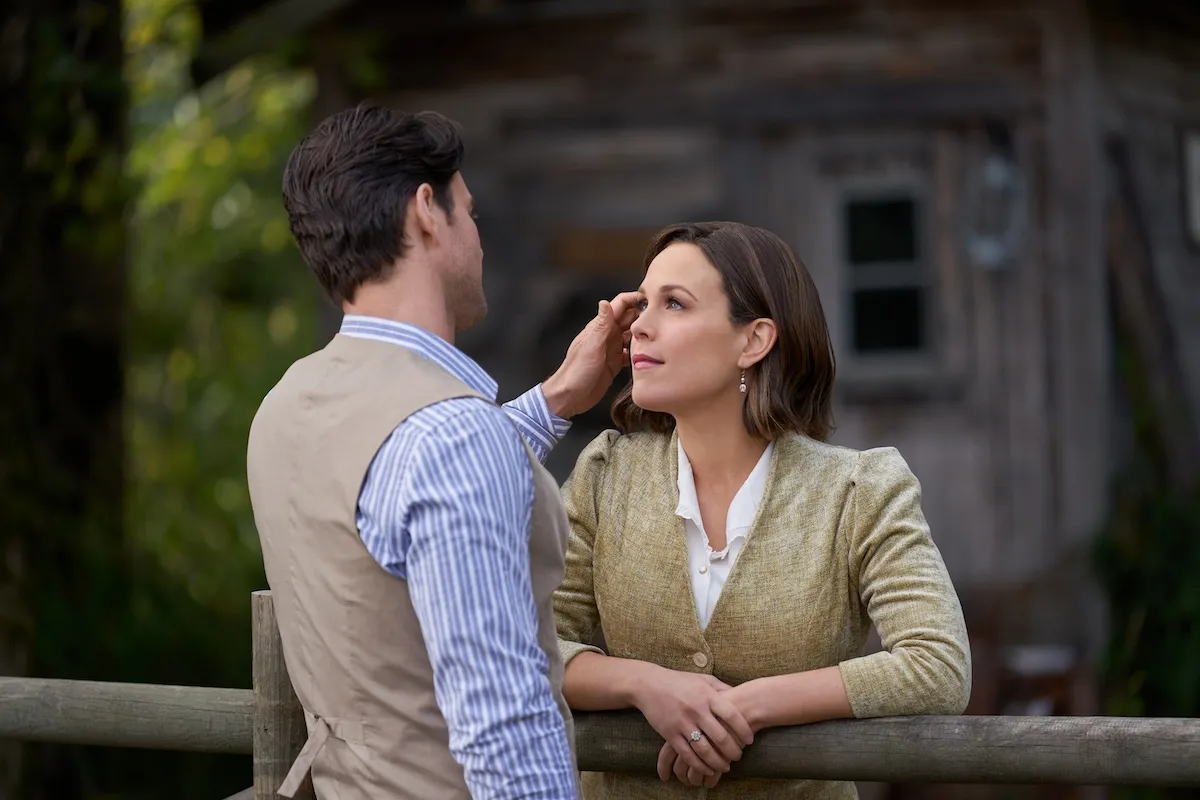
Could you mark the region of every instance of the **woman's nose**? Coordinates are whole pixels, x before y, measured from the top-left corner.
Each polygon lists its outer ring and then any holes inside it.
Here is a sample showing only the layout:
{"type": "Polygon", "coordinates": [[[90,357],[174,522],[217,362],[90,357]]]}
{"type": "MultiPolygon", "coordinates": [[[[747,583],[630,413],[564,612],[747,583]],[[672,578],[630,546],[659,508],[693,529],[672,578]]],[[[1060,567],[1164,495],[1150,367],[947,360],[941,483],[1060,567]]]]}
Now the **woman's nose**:
{"type": "Polygon", "coordinates": [[[644,338],[648,335],[650,322],[649,315],[647,310],[642,310],[634,321],[630,327],[630,331],[633,336],[640,338],[644,338]]]}

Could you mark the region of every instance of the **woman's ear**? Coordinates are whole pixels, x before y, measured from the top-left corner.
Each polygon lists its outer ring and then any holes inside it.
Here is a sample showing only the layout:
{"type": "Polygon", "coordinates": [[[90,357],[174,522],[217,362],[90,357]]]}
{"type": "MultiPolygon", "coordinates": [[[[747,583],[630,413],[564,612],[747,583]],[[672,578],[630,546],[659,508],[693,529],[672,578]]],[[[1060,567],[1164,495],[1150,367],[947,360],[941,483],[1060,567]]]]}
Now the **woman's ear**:
{"type": "Polygon", "coordinates": [[[777,329],[773,320],[766,318],[760,318],[748,324],[745,329],[747,336],[746,343],[738,360],[738,368],[747,369],[761,361],[770,351],[777,341],[777,329]]]}

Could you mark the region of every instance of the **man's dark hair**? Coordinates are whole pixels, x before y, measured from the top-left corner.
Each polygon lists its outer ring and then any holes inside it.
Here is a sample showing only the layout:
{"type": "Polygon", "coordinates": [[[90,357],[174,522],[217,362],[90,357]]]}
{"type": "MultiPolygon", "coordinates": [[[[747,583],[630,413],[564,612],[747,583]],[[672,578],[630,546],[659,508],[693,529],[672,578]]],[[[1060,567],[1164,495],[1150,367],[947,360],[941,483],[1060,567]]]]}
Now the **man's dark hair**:
{"type": "Polygon", "coordinates": [[[449,184],[463,164],[464,145],[459,124],[435,112],[406,113],[382,106],[365,104],[328,117],[295,147],[283,173],[283,196],[292,235],[310,268],[335,304],[353,300],[359,285],[388,278],[395,261],[404,255],[408,245],[403,239],[403,225],[408,202],[423,183],[431,184],[437,204],[449,213],[454,209],[449,184]]]}

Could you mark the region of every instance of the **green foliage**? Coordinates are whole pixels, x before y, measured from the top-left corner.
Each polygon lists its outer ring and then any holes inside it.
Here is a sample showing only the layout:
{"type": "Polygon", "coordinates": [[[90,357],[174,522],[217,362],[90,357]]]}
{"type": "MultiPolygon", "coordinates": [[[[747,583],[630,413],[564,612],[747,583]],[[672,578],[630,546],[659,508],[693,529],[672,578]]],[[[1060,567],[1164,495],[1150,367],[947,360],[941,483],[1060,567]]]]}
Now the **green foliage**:
{"type": "Polygon", "coordinates": [[[194,8],[176,0],[127,0],[127,69],[134,122],[128,168],[141,187],[132,221],[131,318],[128,382],[129,532],[183,594],[221,616],[247,617],[249,587],[261,586],[260,563],[244,478],[245,437],[258,402],[291,362],[312,349],[317,321],[315,288],[291,244],[279,191],[283,161],[302,133],[315,84],[311,74],[284,70],[266,60],[243,64],[196,92],[187,83],[186,68],[198,34],[194,8]]]}

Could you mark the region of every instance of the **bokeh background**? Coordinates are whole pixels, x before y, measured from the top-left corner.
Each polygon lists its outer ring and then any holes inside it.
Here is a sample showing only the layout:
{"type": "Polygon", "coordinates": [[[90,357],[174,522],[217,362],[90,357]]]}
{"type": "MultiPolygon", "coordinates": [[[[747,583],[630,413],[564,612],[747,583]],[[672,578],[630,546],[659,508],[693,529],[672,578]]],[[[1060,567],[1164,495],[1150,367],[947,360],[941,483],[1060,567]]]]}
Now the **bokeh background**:
{"type": "MultiPolygon", "coordinates": [[[[976,670],[970,713],[1200,716],[1200,17],[1195,0],[405,0],[11,0],[0,17],[0,515],[0,674],[239,687],[250,684],[249,592],[265,585],[244,479],[245,436],[258,402],[291,362],[325,343],[339,324],[292,246],[279,196],[281,168],[291,148],[318,119],[364,99],[447,113],[466,127],[466,179],[479,203],[491,316],[459,343],[498,379],[505,400],[550,374],[599,299],[638,285],[643,249],[655,228],[678,219],[727,218],[768,227],[791,242],[822,290],[839,360],[836,444],[899,447],[923,483],[926,514],[966,607],[976,670]]],[[[0,743],[0,799],[219,798],[250,785],[250,759],[0,743]]],[[[861,786],[864,798],[1106,797],[1098,788],[861,786]]],[[[581,446],[609,425],[605,402],[578,420],[549,465],[564,480],[581,446]]],[[[1111,797],[1186,797],[1190,792],[1111,791],[1111,797]]]]}

